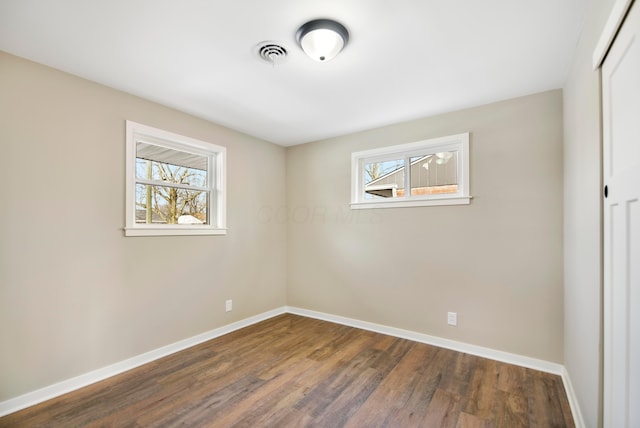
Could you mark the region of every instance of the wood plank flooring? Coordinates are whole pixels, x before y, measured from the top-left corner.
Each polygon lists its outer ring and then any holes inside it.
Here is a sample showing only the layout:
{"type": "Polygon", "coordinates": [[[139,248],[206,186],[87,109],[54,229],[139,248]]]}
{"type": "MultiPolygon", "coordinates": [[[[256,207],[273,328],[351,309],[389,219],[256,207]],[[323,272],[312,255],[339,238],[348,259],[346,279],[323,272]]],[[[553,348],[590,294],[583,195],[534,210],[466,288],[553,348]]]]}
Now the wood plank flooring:
{"type": "Polygon", "coordinates": [[[212,427],[574,427],[572,417],[560,377],[545,373],[410,341],[308,318],[285,314],[210,341],[106,380],[13,414],[0,418],[0,427],[160,427],[171,426],[212,427]]]}

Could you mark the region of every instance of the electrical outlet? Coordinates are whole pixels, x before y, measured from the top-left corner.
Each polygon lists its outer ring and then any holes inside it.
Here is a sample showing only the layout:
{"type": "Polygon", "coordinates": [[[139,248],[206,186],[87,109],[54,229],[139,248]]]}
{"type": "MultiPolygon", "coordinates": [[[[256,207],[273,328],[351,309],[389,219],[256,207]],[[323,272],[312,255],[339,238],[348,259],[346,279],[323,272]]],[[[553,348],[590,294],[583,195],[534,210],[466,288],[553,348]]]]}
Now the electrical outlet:
{"type": "Polygon", "coordinates": [[[232,301],[230,298],[228,301],[227,299],[225,304],[226,312],[228,312],[232,311],[232,301]]]}
{"type": "Polygon", "coordinates": [[[457,326],[457,313],[455,312],[448,312],[447,316],[447,320],[448,324],[453,326],[457,326]]]}

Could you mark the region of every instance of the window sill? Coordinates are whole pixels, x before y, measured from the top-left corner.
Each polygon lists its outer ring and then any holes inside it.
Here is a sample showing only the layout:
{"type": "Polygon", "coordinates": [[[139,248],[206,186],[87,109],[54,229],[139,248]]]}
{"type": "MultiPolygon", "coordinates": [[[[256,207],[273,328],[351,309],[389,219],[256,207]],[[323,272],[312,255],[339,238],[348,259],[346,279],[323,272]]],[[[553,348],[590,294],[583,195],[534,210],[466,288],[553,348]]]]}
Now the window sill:
{"type": "Polygon", "coordinates": [[[201,235],[205,236],[212,235],[227,235],[227,229],[202,228],[176,227],[137,227],[135,228],[125,228],[124,231],[126,237],[133,236],[194,236],[201,235]]]}
{"type": "Polygon", "coordinates": [[[395,200],[391,201],[351,202],[351,209],[367,209],[390,208],[418,207],[425,206],[436,206],[461,205],[470,204],[471,196],[458,196],[454,197],[450,197],[434,199],[395,200]]]}

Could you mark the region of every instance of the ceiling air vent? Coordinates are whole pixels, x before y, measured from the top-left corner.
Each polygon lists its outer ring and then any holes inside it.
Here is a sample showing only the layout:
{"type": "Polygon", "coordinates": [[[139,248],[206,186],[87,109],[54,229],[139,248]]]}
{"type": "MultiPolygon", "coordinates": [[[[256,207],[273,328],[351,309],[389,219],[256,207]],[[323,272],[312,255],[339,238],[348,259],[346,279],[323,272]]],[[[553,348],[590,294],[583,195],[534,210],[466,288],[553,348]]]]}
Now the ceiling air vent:
{"type": "Polygon", "coordinates": [[[287,56],[287,52],[286,48],[276,42],[266,41],[265,42],[259,43],[256,48],[258,56],[264,61],[272,65],[279,64],[285,60],[287,56]]]}

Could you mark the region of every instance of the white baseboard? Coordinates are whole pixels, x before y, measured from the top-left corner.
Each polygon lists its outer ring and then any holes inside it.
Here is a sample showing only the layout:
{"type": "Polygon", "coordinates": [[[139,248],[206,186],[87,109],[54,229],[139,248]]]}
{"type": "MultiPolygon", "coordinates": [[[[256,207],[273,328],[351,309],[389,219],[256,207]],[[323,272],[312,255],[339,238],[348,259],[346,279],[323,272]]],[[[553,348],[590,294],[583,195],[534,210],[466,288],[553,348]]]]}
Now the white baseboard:
{"type": "Polygon", "coordinates": [[[324,313],[293,307],[286,307],[286,311],[290,313],[323,320],[384,334],[432,345],[478,356],[558,375],[562,375],[565,367],[560,364],[479,346],[406,330],[324,313]]]}
{"type": "Polygon", "coordinates": [[[197,335],[105,367],[43,388],[0,403],[0,417],[40,403],[124,372],[174,353],[284,313],[289,313],[349,326],[457,351],[550,373],[561,375],[577,428],[584,428],[584,423],[568,373],[563,365],[520,355],[415,332],[335,315],[295,307],[285,306],[197,335]]]}
{"type": "Polygon", "coordinates": [[[5,401],[0,402],[0,417],[40,403],[124,372],[185,349],[273,317],[285,313],[286,309],[282,307],[203,333],[116,363],[43,388],[5,401]]]}
{"type": "Polygon", "coordinates": [[[568,372],[563,365],[562,375],[562,379],[569,403],[573,416],[574,421],[576,428],[585,428],[585,424],[576,394],[574,389],[568,372]]]}

